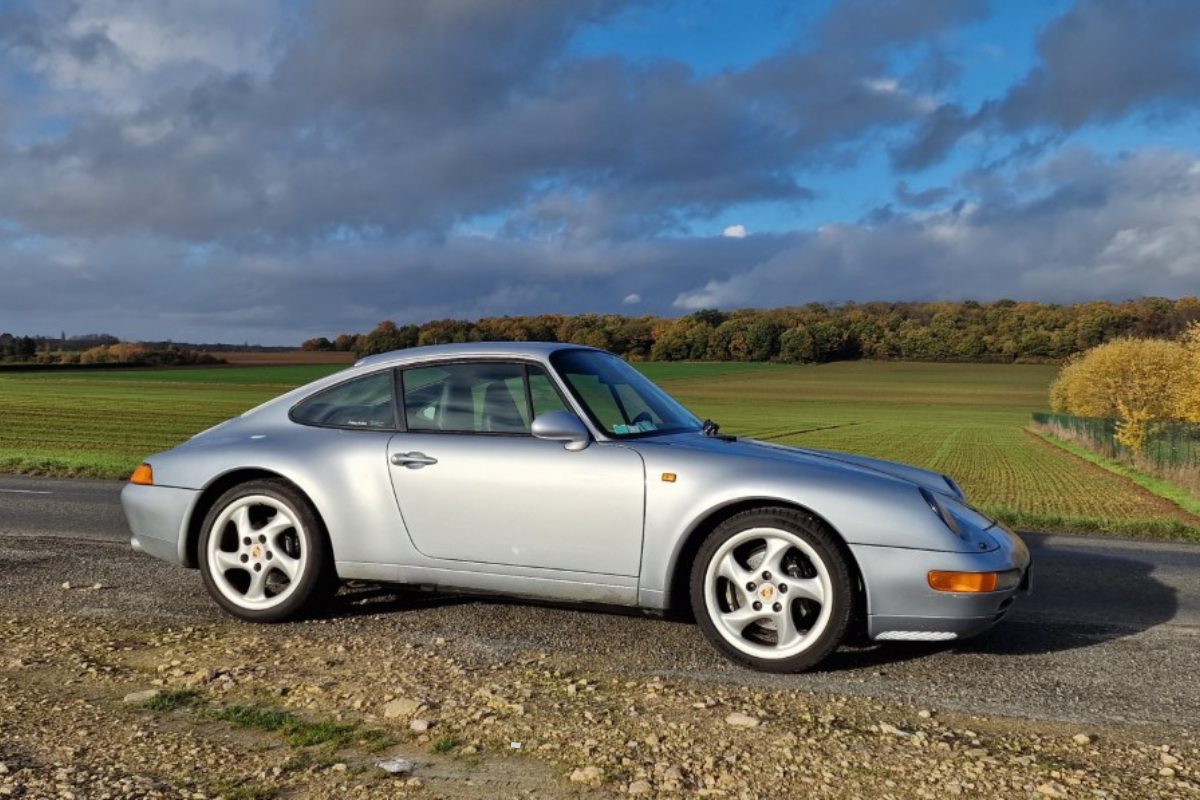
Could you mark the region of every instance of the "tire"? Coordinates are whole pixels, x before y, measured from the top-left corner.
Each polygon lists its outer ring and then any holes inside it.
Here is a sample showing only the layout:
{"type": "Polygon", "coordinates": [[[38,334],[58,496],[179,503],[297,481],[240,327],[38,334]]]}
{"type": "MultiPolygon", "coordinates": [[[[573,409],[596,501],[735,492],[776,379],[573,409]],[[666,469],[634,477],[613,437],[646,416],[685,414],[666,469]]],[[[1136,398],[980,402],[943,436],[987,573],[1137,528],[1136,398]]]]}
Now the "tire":
{"type": "Polygon", "coordinates": [[[256,480],[239,485],[222,494],[205,517],[199,541],[198,563],[206,589],[222,609],[236,617],[250,622],[273,623],[290,619],[328,599],[337,590],[337,579],[326,531],[305,497],[286,482],[273,480],[256,480]]]}
{"type": "Polygon", "coordinates": [[[854,572],[834,533],[809,514],[783,508],[764,508],[742,512],[721,523],[702,544],[691,569],[690,596],[695,619],[708,640],[718,651],[736,663],[764,672],[793,673],[814,668],[844,641],[854,612],[854,572]]]}

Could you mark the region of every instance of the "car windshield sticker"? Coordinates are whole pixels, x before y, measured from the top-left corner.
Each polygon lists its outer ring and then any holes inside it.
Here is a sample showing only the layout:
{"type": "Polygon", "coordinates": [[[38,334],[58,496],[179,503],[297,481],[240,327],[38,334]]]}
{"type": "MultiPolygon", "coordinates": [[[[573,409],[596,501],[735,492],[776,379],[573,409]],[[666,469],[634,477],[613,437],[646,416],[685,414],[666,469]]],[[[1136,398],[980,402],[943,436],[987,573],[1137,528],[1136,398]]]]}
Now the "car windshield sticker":
{"type": "Polygon", "coordinates": [[[622,424],[613,424],[613,432],[617,434],[625,434],[629,433],[629,426],[622,424]]]}
{"type": "Polygon", "coordinates": [[[657,425],[650,421],[642,421],[637,425],[641,432],[649,432],[657,430],[657,425]]]}

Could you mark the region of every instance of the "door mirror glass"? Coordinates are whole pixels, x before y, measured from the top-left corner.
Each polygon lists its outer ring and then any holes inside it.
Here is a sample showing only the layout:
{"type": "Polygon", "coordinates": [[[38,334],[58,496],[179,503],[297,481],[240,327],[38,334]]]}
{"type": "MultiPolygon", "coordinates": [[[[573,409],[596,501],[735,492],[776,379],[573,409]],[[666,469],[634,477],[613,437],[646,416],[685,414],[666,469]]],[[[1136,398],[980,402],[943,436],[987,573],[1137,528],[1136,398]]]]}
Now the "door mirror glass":
{"type": "Polygon", "coordinates": [[[586,449],[591,440],[591,436],[583,422],[575,415],[567,411],[550,411],[536,418],[532,424],[532,434],[538,438],[554,441],[560,441],[565,443],[565,449],[574,451],[586,449]]]}

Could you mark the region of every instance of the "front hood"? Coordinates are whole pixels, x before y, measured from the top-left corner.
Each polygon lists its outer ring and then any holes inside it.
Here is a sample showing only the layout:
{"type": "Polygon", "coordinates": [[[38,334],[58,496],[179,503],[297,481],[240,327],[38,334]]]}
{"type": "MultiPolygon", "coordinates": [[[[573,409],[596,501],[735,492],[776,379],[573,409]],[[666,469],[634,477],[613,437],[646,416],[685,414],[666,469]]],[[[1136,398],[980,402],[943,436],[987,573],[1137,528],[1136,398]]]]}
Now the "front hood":
{"type": "Polygon", "coordinates": [[[724,439],[696,433],[688,433],[645,440],[677,447],[751,457],[830,466],[885,475],[927,488],[932,491],[962,500],[961,492],[943,475],[937,472],[895,462],[839,452],[789,446],[752,439],[724,439]]]}

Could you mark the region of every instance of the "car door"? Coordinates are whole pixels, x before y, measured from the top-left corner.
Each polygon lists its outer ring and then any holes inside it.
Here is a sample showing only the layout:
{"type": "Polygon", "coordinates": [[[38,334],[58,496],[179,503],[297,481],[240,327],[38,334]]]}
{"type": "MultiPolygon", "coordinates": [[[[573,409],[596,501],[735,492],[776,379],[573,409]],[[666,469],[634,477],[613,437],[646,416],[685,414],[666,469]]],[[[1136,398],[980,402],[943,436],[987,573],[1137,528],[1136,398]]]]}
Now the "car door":
{"type": "Polygon", "coordinates": [[[424,556],[483,565],[502,565],[636,577],[640,562],[644,513],[644,465],[637,451],[622,445],[595,443],[581,451],[567,451],[562,443],[538,439],[529,434],[530,420],[541,413],[566,407],[546,373],[538,365],[487,361],[415,367],[402,372],[407,432],[396,434],[389,443],[388,460],[397,501],[412,543],[424,556]]]}

